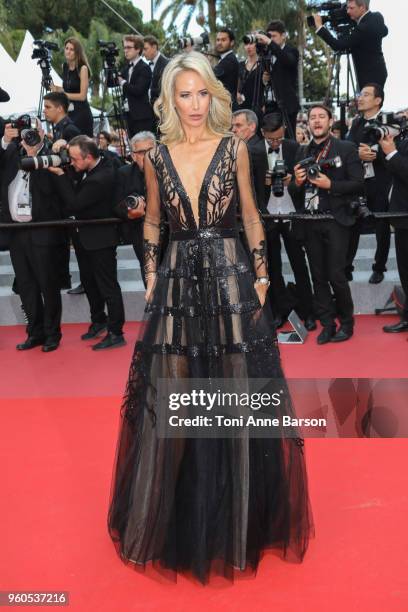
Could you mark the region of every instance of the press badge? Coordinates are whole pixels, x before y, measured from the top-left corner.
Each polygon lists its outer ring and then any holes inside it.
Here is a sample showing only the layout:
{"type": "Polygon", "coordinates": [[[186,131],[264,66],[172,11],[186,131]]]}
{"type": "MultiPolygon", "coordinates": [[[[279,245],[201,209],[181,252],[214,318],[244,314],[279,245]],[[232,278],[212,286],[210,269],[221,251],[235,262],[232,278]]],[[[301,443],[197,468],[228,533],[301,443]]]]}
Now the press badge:
{"type": "Polygon", "coordinates": [[[375,178],[375,175],[374,166],[372,162],[364,162],[364,179],[368,179],[375,178]]]}
{"type": "Polygon", "coordinates": [[[315,186],[311,185],[307,185],[305,192],[305,209],[311,212],[316,212],[319,207],[319,198],[318,191],[315,186]]]}
{"type": "Polygon", "coordinates": [[[31,216],[32,210],[30,204],[26,202],[27,203],[18,203],[17,206],[17,216],[31,216]]]}

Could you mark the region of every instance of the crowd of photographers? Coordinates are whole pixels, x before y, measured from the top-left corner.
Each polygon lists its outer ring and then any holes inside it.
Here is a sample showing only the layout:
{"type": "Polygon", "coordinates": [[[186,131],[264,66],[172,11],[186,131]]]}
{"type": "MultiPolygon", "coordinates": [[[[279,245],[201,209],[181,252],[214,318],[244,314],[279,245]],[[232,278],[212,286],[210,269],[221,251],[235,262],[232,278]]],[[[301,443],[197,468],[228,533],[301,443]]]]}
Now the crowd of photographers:
{"type": "MultiPolygon", "coordinates": [[[[265,30],[244,37],[246,59],[240,62],[234,52],[235,38],[232,30],[221,28],[217,34],[215,74],[231,94],[233,113],[232,131],[246,141],[252,162],[254,187],[259,208],[264,215],[271,284],[268,292],[277,328],[283,325],[294,308],[308,330],[316,329],[316,319],[323,327],[317,338],[318,344],[347,341],[354,333],[354,308],[349,284],[361,232],[371,228],[377,235],[377,250],[369,283],[376,284],[384,280],[391,236],[390,220],[372,217],[372,213],[391,212],[408,213],[408,138],[403,117],[382,113],[386,72],[380,42],[387,32],[380,15],[369,11],[369,0],[349,0],[340,15],[337,3],[324,3],[330,17],[323,19],[315,13],[310,21],[322,38],[335,48],[339,41],[326,30],[324,23],[336,21],[338,27],[351,18],[355,26],[342,33],[359,63],[369,45],[377,52],[379,81],[368,81],[364,64],[356,68],[360,91],[357,97],[358,114],[348,126],[346,138],[341,138],[345,127],[335,121],[331,109],[323,104],[312,104],[305,115],[300,114],[298,91],[298,50],[287,43],[284,23],[272,20],[265,30]],[[283,241],[296,284],[285,284],[281,250],[283,241]],[[292,213],[305,215],[291,220],[292,213]]],[[[161,75],[168,61],[160,52],[155,37],[124,36],[123,47],[126,64],[119,72],[115,67],[116,47],[101,43],[113,86],[120,88],[127,131],[119,124],[114,132],[101,130],[92,138],[84,133],[84,107],[74,109],[64,88],[50,87],[44,98],[43,117],[52,130],[46,135],[38,119],[35,126],[27,115],[5,125],[0,148],[1,196],[1,222],[20,226],[0,231],[1,247],[9,249],[16,278],[15,286],[28,319],[26,340],[16,347],[22,351],[41,345],[44,353],[57,349],[61,338],[61,289],[70,286],[69,265],[70,249],[74,247],[79,267],[81,287],[89,303],[91,323],[82,340],[95,340],[94,351],[123,346],[124,306],[117,274],[117,245],[132,244],[143,275],[144,156],[157,142],[157,124],[152,106],[159,95],[161,75]],[[48,223],[72,218],[80,223],[68,228],[48,223]],[[102,223],[115,215],[122,223],[102,223]]],[[[408,218],[394,219],[397,259],[402,287],[408,296],[408,218]]],[[[408,306],[399,324],[383,328],[387,332],[408,331],[408,306]]],[[[206,40],[182,39],[184,53],[206,40]]],[[[81,79],[88,76],[81,68],[76,87],[81,92],[81,79]]],[[[68,39],[73,50],[77,49],[75,41],[68,39]]],[[[72,62],[72,49],[65,55],[72,62]]]]}

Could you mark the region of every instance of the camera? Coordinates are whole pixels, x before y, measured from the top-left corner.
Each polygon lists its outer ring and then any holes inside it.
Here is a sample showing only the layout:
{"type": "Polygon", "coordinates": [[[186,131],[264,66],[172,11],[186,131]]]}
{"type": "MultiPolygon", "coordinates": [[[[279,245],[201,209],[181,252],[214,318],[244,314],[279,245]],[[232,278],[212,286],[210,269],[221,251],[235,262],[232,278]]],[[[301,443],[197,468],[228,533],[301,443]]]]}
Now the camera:
{"type": "MultiPolygon", "coordinates": [[[[337,33],[345,35],[351,32],[355,25],[353,21],[349,16],[347,12],[347,4],[340,2],[324,2],[321,4],[310,4],[306,6],[306,11],[320,12],[325,12],[328,14],[322,16],[322,22],[331,26],[337,33]]],[[[307,23],[309,27],[315,27],[315,21],[313,15],[307,17],[307,23]]]]}
{"type": "Polygon", "coordinates": [[[22,170],[27,171],[32,171],[42,169],[46,169],[50,167],[59,167],[63,168],[70,165],[70,157],[67,149],[61,149],[59,154],[55,154],[43,156],[29,157],[25,157],[20,160],[20,166],[22,170]]]}
{"type": "Polygon", "coordinates": [[[188,36],[178,39],[178,49],[185,49],[190,46],[195,47],[207,47],[210,43],[209,36],[207,32],[203,32],[200,36],[196,37],[188,36]]]}
{"type": "Polygon", "coordinates": [[[267,173],[267,178],[271,180],[272,184],[272,191],[275,197],[283,197],[284,193],[284,179],[288,173],[284,160],[276,160],[273,170],[267,173]]]}
{"type": "Polygon", "coordinates": [[[350,204],[351,209],[356,218],[363,220],[372,217],[373,213],[369,209],[367,205],[367,201],[366,197],[361,196],[356,200],[352,201],[350,204]]]}
{"type": "Polygon", "coordinates": [[[257,55],[265,56],[269,52],[268,45],[265,44],[258,41],[257,34],[261,34],[266,36],[270,39],[270,35],[263,31],[259,30],[255,32],[247,34],[243,36],[242,41],[245,44],[256,44],[257,55]]]}
{"type": "Polygon", "coordinates": [[[7,120],[3,120],[5,125],[10,124],[12,129],[17,129],[19,133],[18,138],[14,139],[17,143],[23,139],[28,146],[34,146],[40,143],[41,139],[40,135],[37,128],[37,123],[36,119],[27,114],[23,114],[17,118],[11,118],[7,120]]]}
{"type": "Polygon", "coordinates": [[[38,48],[34,48],[31,57],[34,61],[36,59],[38,60],[37,64],[40,66],[42,73],[42,82],[47,91],[49,91],[52,83],[51,71],[51,67],[52,51],[58,51],[59,49],[58,45],[55,43],[38,39],[33,41],[33,44],[38,48]]]}
{"type": "Polygon", "coordinates": [[[109,41],[98,40],[97,43],[100,49],[100,54],[104,61],[104,67],[106,71],[107,75],[107,87],[110,88],[118,87],[119,85],[118,79],[119,73],[118,69],[116,65],[116,59],[119,55],[119,50],[115,42],[109,41]]]}
{"type": "Polygon", "coordinates": [[[322,170],[326,170],[332,168],[342,168],[342,161],[340,156],[329,159],[324,159],[317,163],[314,157],[310,157],[303,160],[298,163],[300,167],[306,170],[308,180],[317,178],[319,174],[322,170]]]}
{"type": "Polygon", "coordinates": [[[408,130],[408,122],[406,116],[399,116],[392,113],[381,113],[376,119],[375,123],[372,124],[365,127],[363,132],[364,136],[363,136],[365,144],[372,146],[378,144],[381,139],[386,136],[398,137],[402,134],[405,134],[408,130]]]}

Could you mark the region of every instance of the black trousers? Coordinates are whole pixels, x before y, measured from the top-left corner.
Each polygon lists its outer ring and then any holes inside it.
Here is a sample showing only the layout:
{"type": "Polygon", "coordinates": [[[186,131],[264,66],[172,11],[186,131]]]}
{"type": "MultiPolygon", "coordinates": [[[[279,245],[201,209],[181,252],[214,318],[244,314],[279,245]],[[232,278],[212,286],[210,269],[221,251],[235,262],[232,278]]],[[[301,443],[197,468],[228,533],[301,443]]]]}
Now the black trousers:
{"type": "Polygon", "coordinates": [[[76,235],[74,241],[75,250],[80,271],[80,277],[89,303],[92,323],[107,323],[108,331],[116,335],[122,335],[125,318],[123,301],[121,289],[117,279],[116,247],[110,247],[94,250],[85,250],[76,235]],[[106,304],[108,316],[104,313],[106,304]]]}
{"type": "Polygon", "coordinates": [[[350,288],[346,278],[345,270],[346,256],[349,244],[351,229],[340,225],[335,221],[323,220],[305,222],[305,246],[311,270],[314,289],[315,303],[315,313],[324,327],[334,325],[337,316],[342,326],[351,329],[354,323],[353,316],[354,308],[350,288]]]}
{"type": "Polygon", "coordinates": [[[128,113],[127,118],[129,138],[131,138],[137,133],[143,131],[149,131],[155,133],[156,125],[155,119],[152,117],[151,119],[147,118],[143,119],[135,119],[131,117],[130,113],[128,113]]]}
{"type": "Polygon", "coordinates": [[[397,264],[401,284],[406,296],[406,300],[403,314],[403,318],[408,322],[408,229],[403,229],[395,228],[395,240],[397,264]]]}
{"type": "Polygon", "coordinates": [[[29,336],[57,340],[61,339],[61,325],[62,307],[59,278],[58,257],[60,246],[38,246],[33,240],[34,230],[26,228],[13,231],[10,241],[10,255],[16,278],[19,294],[28,320],[27,331],[29,336]]]}
{"type": "Polygon", "coordinates": [[[290,222],[280,221],[267,221],[266,228],[268,263],[269,274],[271,283],[268,292],[271,305],[274,316],[287,316],[294,307],[301,318],[305,319],[313,314],[313,293],[306,259],[306,255],[301,242],[296,238],[296,234],[292,231],[290,222]],[[294,274],[298,300],[294,300],[287,290],[282,271],[281,238],[283,242],[294,274]]]}
{"type": "MultiPolygon", "coordinates": [[[[389,253],[391,240],[391,228],[388,220],[384,219],[373,219],[377,245],[372,270],[383,273],[387,270],[386,265],[389,253]]],[[[373,212],[386,212],[388,209],[388,193],[389,189],[384,189],[384,185],[378,184],[376,178],[366,180],[367,204],[369,209],[373,212]]],[[[350,273],[354,270],[353,264],[358,248],[360,236],[364,228],[367,224],[371,224],[371,218],[366,221],[358,221],[352,228],[351,237],[347,256],[346,267],[346,271],[350,273]]]]}

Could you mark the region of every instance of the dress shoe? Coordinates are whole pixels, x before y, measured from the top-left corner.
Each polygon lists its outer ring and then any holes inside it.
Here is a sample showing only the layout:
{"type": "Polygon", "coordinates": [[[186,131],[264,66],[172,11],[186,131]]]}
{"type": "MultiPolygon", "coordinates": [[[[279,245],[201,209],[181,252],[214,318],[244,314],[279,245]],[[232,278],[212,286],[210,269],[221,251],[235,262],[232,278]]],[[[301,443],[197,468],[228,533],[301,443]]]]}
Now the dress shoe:
{"type": "Polygon", "coordinates": [[[16,349],[20,351],[29,350],[43,344],[44,340],[43,338],[33,337],[34,336],[30,336],[28,337],[27,337],[26,341],[17,345],[16,344],[16,349]]]}
{"type": "Polygon", "coordinates": [[[408,321],[402,320],[401,321],[393,325],[385,326],[383,327],[383,331],[386,333],[395,333],[408,332],[408,321]]]}
{"type": "Polygon", "coordinates": [[[373,271],[372,275],[370,277],[368,282],[371,284],[377,284],[381,283],[384,279],[384,274],[383,272],[373,271]]]}
{"type": "Polygon", "coordinates": [[[105,322],[103,323],[93,323],[89,326],[88,330],[85,334],[81,335],[81,339],[84,340],[89,340],[97,337],[101,335],[101,333],[105,331],[107,328],[107,323],[105,322]]]}
{"type": "Polygon", "coordinates": [[[310,316],[306,318],[304,324],[308,332],[313,331],[317,329],[317,325],[315,320],[314,317],[310,316]]]}
{"type": "Polygon", "coordinates": [[[118,348],[122,346],[127,345],[123,335],[116,335],[111,332],[108,332],[104,339],[92,347],[93,350],[101,350],[113,348],[118,348]]]}
{"type": "Polygon", "coordinates": [[[84,294],[85,292],[85,291],[82,284],[80,284],[76,287],[68,290],[67,293],[71,295],[77,295],[84,294]]]}
{"type": "Polygon", "coordinates": [[[330,342],[337,343],[343,342],[349,340],[353,335],[353,330],[351,329],[347,329],[343,327],[340,327],[340,328],[335,335],[331,338],[330,342]]]}
{"type": "Polygon", "coordinates": [[[46,352],[45,353],[54,351],[55,350],[59,347],[60,341],[59,339],[49,338],[47,339],[46,339],[42,347],[42,352],[46,352]]]}
{"type": "Polygon", "coordinates": [[[329,343],[336,333],[336,327],[334,326],[326,326],[328,327],[323,327],[323,329],[317,338],[317,344],[322,345],[329,343]]]}

